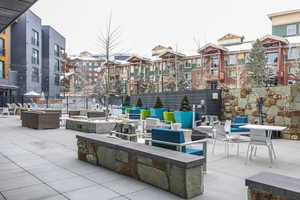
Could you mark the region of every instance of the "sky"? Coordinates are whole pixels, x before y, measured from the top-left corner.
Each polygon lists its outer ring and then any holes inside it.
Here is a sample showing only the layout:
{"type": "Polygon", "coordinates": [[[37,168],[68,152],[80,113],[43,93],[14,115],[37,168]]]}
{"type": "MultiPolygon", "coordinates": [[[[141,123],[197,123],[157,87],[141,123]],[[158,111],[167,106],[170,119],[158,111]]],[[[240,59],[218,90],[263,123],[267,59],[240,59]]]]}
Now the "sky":
{"type": "Polygon", "coordinates": [[[216,43],[216,40],[228,33],[236,34],[245,36],[245,40],[252,40],[271,33],[271,22],[267,16],[270,13],[294,9],[300,9],[300,0],[210,0],[206,1],[202,0],[40,0],[32,7],[32,11],[41,16],[43,25],[50,25],[62,34],[66,39],[66,50],[69,55],[77,54],[83,51],[89,51],[96,54],[101,54],[102,52],[97,43],[97,39],[106,26],[110,13],[112,13],[112,21],[113,27],[120,27],[121,33],[121,42],[116,51],[129,53],[144,56],[150,56],[152,48],[159,44],[166,46],[171,46],[173,49],[188,55],[196,55],[197,46],[195,40],[202,46],[210,42],[216,43]]]}

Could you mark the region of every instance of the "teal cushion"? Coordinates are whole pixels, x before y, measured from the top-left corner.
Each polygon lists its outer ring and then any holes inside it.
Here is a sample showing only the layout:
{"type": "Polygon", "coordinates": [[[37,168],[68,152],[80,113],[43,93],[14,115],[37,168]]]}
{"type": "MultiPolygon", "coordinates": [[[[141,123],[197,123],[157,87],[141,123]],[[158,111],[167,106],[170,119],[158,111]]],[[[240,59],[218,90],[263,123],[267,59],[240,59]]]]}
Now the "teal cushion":
{"type": "Polygon", "coordinates": [[[189,154],[196,155],[203,155],[203,150],[194,149],[190,148],[185,148],[184,152],[189,154]]]}
{"type": "Polygon", "coordinates": [[[250,130],[249,129],[241,128],[231,128],[231,132],[250,132],[250,130]]]}

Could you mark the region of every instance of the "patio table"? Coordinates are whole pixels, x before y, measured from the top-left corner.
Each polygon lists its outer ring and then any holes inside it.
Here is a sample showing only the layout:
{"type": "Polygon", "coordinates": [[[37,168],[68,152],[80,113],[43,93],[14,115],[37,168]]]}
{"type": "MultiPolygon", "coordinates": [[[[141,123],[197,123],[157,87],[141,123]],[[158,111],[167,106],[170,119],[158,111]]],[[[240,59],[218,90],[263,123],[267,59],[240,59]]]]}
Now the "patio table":
{"type": "Polygon", "coordinates": [[[240,127],[241,128],[243,128],[250,129],[250,133],[251,135],[251,130],[263,130],[267,132],[267,137],[271,139],[272,135],[272,131],[282,131],[286,129],[286,127],[280,126],[263,125],[248,124],[240,127]]]}

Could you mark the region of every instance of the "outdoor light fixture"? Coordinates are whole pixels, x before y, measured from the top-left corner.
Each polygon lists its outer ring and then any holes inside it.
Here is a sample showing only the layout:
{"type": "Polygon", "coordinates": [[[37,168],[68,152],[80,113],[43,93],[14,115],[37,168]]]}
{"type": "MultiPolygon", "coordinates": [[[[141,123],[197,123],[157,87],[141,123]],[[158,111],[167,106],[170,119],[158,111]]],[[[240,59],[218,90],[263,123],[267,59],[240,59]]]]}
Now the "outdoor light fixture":
{"type": "Polygon", "coordinates": [[[212,99],[214,100],[218,100],[219,96],[218,93],[212,93],[212,99]]]}

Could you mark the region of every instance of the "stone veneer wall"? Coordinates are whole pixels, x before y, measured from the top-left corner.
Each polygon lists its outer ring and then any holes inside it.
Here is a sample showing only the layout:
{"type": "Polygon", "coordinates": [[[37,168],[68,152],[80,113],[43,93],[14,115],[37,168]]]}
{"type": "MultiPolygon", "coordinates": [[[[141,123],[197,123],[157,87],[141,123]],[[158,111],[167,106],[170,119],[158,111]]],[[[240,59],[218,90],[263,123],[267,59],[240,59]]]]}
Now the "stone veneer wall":
{"type": "Polygon", "coordinates": [[[300,86],[283,86],[281,87],[261,88],[250,88],[234,89],[226,90],[222,92],[222,111],[224,119],[232,119],[237,116],[244,116],[248,117],[250,123],[258,123],[259,119],[259,114],[257,105],[258,97],[264,97],[265,100],[263,108],[266,115],[264,119],[265,124],[272,125],[284,126],[289,127],[283,133],[282,137],[287,139],[291,139],[300,140],[300,86]]]}
{"type": "MultiPolygon", "coordinates": [[[[82,137],[77,136],[78,142],[77,141],[78,149],[78,159],[96,165],[110,169],[117,172],[150,184],[185,198],[191,198],[202,194],[204,190],[203,181],[203,163],[186,167],[188,166],[182,166],[173,162],[168,162],[161,158],[159,158],[160,155],[150,157],[146,155],[150,150],[151,146],[133,143],[125,144],[124,140],[115,140],[114,142],[127,147],[130,148],[130,144],[139,150],[145,148],[145,153],[140,153],[137,151],[128,149],[128,151],[123,148],[121,151],[120,146],[113,146],[116,145],[107,143],[106,145],[91,141],[82,137]],[[124,145],[120,143],[124,141],[124,145]]],[[[184,154],[183,156],[180,152],[172,151],[168,153],[166,151],[171,151],[163,149],[158,151],[157,147],[154,147],[156,153],[164,154],[165,151],[167,155],[175,153],[176,155],[170,155],[174,161],[178,157],[187,156],[188,160],[190,155],[184,154]]]]}
{"type": "Polygon", "coordinates": [[[248,200],[300,200],[300,179],[295,178],[272,173],[268,172],[262,172],[246,179],[245,184],[248,188],[248,200]]]}

